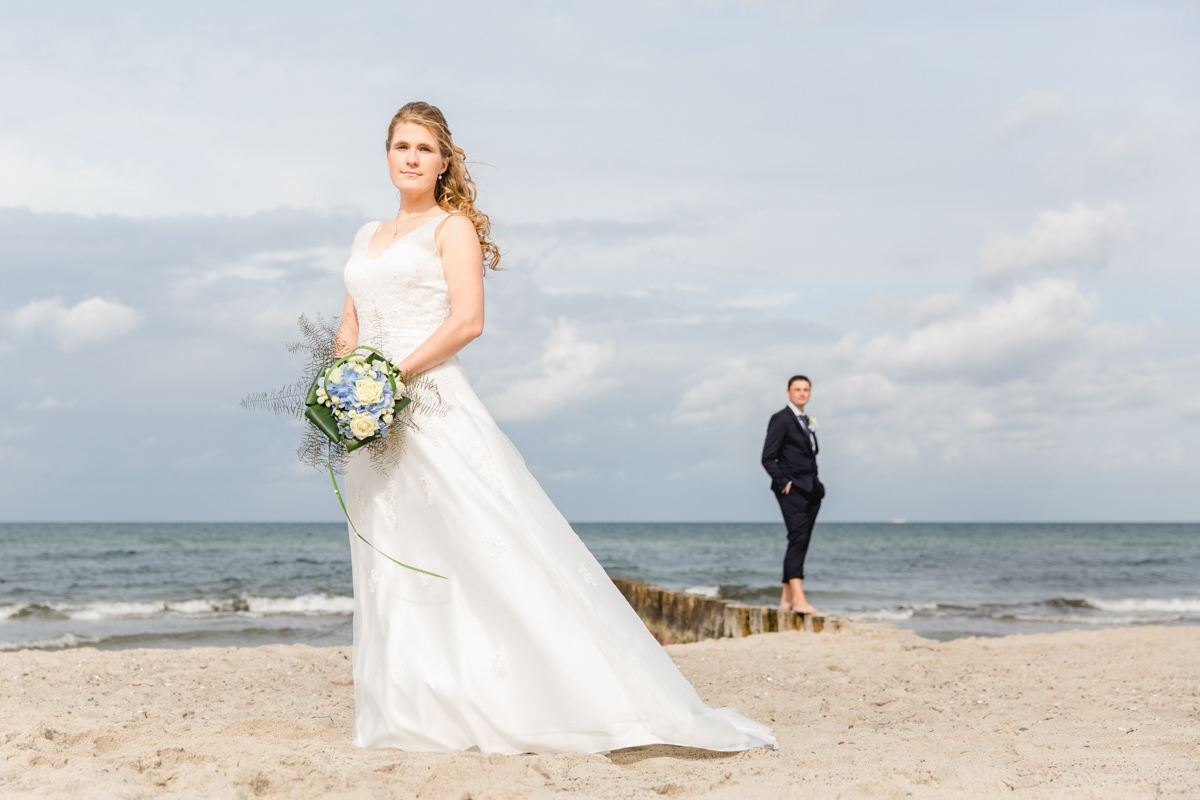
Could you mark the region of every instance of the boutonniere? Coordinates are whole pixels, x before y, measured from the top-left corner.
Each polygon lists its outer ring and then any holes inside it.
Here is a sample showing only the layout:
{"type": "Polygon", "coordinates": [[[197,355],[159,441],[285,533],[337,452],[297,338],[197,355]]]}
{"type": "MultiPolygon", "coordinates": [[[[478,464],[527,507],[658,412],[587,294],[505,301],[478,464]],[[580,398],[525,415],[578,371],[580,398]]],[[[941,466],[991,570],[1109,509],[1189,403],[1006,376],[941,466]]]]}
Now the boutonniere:
{"type": "Polygon", "coordinates": [[[806,415],[806,419],[809,430],[815,432],[817,429],[817,421],[815,417],[806,415]]]}

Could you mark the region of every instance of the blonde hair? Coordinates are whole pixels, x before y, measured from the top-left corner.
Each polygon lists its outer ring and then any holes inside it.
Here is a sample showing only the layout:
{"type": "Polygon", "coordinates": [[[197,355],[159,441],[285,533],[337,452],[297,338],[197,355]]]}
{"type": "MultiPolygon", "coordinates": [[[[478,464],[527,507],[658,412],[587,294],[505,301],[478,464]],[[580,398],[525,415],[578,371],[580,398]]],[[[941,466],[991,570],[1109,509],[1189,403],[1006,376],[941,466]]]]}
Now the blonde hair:
{"type": "Polygon", "coordinates": [[[469,219],[475,228],[483,254],[485,269],[497,270],[501,255],[499,250],[490,239],[490,219],[476,207],[477,188],[468,171],[464,151],[454,143],[445,117],[437,107],[424,102],[410,102],[402,107],[394,116],[389,124],[385,148],[390,149],[394,130],[400,123],[415,123],[428,129],[438,141],[441,157],[448,159],[447,169],[439,176],[435,189],[435,202],[448,212],[461,214],[469,219]]]}

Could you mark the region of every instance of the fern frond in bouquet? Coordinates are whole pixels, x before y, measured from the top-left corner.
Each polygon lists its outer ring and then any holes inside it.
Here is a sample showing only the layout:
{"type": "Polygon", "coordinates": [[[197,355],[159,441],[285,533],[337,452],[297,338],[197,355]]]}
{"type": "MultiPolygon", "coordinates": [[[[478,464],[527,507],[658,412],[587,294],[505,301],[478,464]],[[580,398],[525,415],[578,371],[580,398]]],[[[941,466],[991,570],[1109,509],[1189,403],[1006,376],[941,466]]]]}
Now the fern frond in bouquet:
{"type": "Polygon", "coordinates": [[[298,320],[303,340],[288,345],[289,352],[307,355],[305,373],[294,383],[269,392],[254,393],[242,399],[242,408],[263,409],[307,420],[298,453],[301,462],[327,471],[343,513],[357,537],[397,565],[438,578],[445,577],[398,561],[377,548],[358,532],[348,513],[336,479],[336,473],[344,473],[345,455],[360,448],[368,448],[377,467],[383,458],[394,463],[404,449],[400,428],[415,428],[410,406],[424,413],[443,413],[445,409],[432,379],[421,376],[406,379],[384,355],[374,347],[360,346],[340,358],[335,354],[345,347],[337,338],[337,318],[327,322],[318,314],[314,321],[302,314],[298,320]]]}

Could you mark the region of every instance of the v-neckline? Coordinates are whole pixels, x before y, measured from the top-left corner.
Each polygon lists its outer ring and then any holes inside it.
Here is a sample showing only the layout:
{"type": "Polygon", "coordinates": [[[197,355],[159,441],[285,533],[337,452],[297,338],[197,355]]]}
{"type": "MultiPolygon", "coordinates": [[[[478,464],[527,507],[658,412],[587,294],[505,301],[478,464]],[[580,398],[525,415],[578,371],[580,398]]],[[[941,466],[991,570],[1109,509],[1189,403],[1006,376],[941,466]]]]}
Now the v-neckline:
{"type": "Polygon", "coordinates": [[[419,225],[415,228],[401,236],[396,238],[389,243],[387,247],[377,255],[372,256],[370,252],[371,239],[374,235],[383,225],[383,221],[377,221],[376,226],[366,244],[366,254],[369,260],[375,261],[381,258],[395,246],[400,242],[412,236],[431,223],[442,219],[449,214],[443,214],[432,218],[426,222],[419,225]]]}

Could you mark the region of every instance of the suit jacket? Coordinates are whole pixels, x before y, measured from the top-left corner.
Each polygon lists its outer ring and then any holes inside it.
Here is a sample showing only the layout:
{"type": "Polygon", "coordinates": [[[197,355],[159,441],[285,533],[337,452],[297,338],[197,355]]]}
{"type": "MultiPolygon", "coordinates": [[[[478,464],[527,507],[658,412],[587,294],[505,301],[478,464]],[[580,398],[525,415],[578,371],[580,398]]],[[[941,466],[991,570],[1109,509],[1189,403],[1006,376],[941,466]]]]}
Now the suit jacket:
{"type": "Polygon", "coordinates": [[[793,485],[792,491],[798,490],[808,497],[819,499],[824,496],[824,486],[819,482],[816,458],[819,448],[814,431],[811,440],[789,406],[770,417],[763,450],[762,464],[772,478],[771,489],[780,494],[789,482],[793,485]]]}

